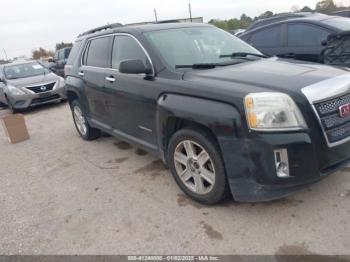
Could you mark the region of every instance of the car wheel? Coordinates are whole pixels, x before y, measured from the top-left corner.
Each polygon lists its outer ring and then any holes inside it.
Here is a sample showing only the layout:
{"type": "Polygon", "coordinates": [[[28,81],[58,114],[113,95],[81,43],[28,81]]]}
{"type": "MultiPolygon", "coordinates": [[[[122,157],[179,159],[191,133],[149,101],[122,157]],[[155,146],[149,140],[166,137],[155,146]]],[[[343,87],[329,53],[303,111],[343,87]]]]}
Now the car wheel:
{"type": "Polygon", "coordinates": [[[71,107],[74,123],[77,130],[80,136],[85,140],[93,140],[101,136],[101,132],[99,129],[93,128],[89,125],[83,110],[81,106],[77,100],[76,100],[72,102],[71,107]]]}
{"type": "Polygon", "coordinates": [[[205,204],[215,204],[225,199],[229,194],[229,190],[226,177],[224,165],[221,156],[219,148],[215,140],[207,133],[200,130],[190,129],[183,129],[174,134],[170,140],[168,150],[168,161],[171,172],[175,180],[181,189],[192,199],[205,204]]]}

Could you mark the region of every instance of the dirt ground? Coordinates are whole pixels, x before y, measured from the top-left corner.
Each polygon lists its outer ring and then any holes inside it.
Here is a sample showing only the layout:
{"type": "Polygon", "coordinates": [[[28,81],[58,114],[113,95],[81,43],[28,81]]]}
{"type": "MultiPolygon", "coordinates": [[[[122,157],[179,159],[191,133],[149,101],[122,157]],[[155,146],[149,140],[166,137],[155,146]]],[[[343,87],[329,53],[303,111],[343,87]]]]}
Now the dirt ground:
{"type": "MultiPolygon", "coordinates": [[[[256,204],[239,204],[231,200],[214,207],[203,206],[188,199],[179,189],[161,161],[148,154],[112,137],[103,137],[93,142],[84,142],[78,135],[73,125],[68,104],[58,104],[43,107],[24,113],[31,139],[15,145],[8,144],[1,126],[0,129],[0,254],[344,254],[350,255],[350,167],[346,168],[315,185],[283,200],[256,204]]],[[[0,115],[7,112],[1,109],[0,115]]]]}

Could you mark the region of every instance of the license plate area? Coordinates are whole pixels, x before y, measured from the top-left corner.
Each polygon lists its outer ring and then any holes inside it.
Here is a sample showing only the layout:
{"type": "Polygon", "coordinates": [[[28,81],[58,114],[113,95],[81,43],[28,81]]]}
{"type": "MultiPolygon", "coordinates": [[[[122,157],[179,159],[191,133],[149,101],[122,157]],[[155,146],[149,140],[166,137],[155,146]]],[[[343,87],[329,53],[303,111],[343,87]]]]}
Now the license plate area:
{"type": "Polygon", "coordinates": [[[50,92],[43,92],[45,93],[40,93],[39,96],[39,98],[46,98],[51,96],[53,94],[50,92]]]}

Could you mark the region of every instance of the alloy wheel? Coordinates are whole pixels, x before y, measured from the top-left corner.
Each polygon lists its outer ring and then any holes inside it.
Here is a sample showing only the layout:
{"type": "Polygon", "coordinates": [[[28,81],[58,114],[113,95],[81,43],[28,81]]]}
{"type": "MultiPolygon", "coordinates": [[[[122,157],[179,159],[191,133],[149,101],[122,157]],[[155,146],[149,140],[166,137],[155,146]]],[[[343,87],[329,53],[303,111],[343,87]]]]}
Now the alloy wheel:
{"type": "Polygon", "coordinates": [[[176,172],[185,186],[193,192],[202,195],[209,193],[212,190],[215,183],[215,179],[216,175],[214,166],[213,161],[205,149],[197,143],[190,140],[186,140],[179,143],[176,148],[174,154],[174,161],[176,172]]]}
{"type": "Polygon", "coordinates": [[[80,108],[81,107],[75,106],[74,105],[73,114],[74,116],[74,120],[79,131],[83,136],[86,135],[87,131],[87,127],[85,118],[84,117],[80,108]]]}

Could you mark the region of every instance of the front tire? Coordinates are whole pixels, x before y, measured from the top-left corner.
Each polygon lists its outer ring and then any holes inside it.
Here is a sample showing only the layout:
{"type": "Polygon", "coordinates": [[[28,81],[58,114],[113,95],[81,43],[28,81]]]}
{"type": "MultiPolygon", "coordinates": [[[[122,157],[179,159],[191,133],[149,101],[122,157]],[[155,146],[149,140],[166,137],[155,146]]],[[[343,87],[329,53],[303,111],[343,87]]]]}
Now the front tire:
{"type": "Polygon", "coordinates": [[[15,114],[19,112],[19,110],[15,108],[14,107],[13,105],[7,97],[6,96],[7,105],[12,114],[15,114]]]}
{"type": "Polygon", "coordinates": [[[216,142],[209,133],[206,132],[199,129],[184,129],[175,133],[170,140],[168,150],[168,161],[171,172],[175,180],[184,193],[194,200],[206,204],[215,204],[222,201],[229,195],[229,191],[223,162],[219,148],[216,142]]]}
{"type": "Polygon", "coordinates": [[[99,129],[93,128],[90,126],[87,120],[84,112],[80,104],[77,100],[75,100],[71,103],[71,107],[73,118],[74,123],[77,130],[79,134],[83,139],[88,141],[96,139],[101,136],[101,132],[99,129]]]}

